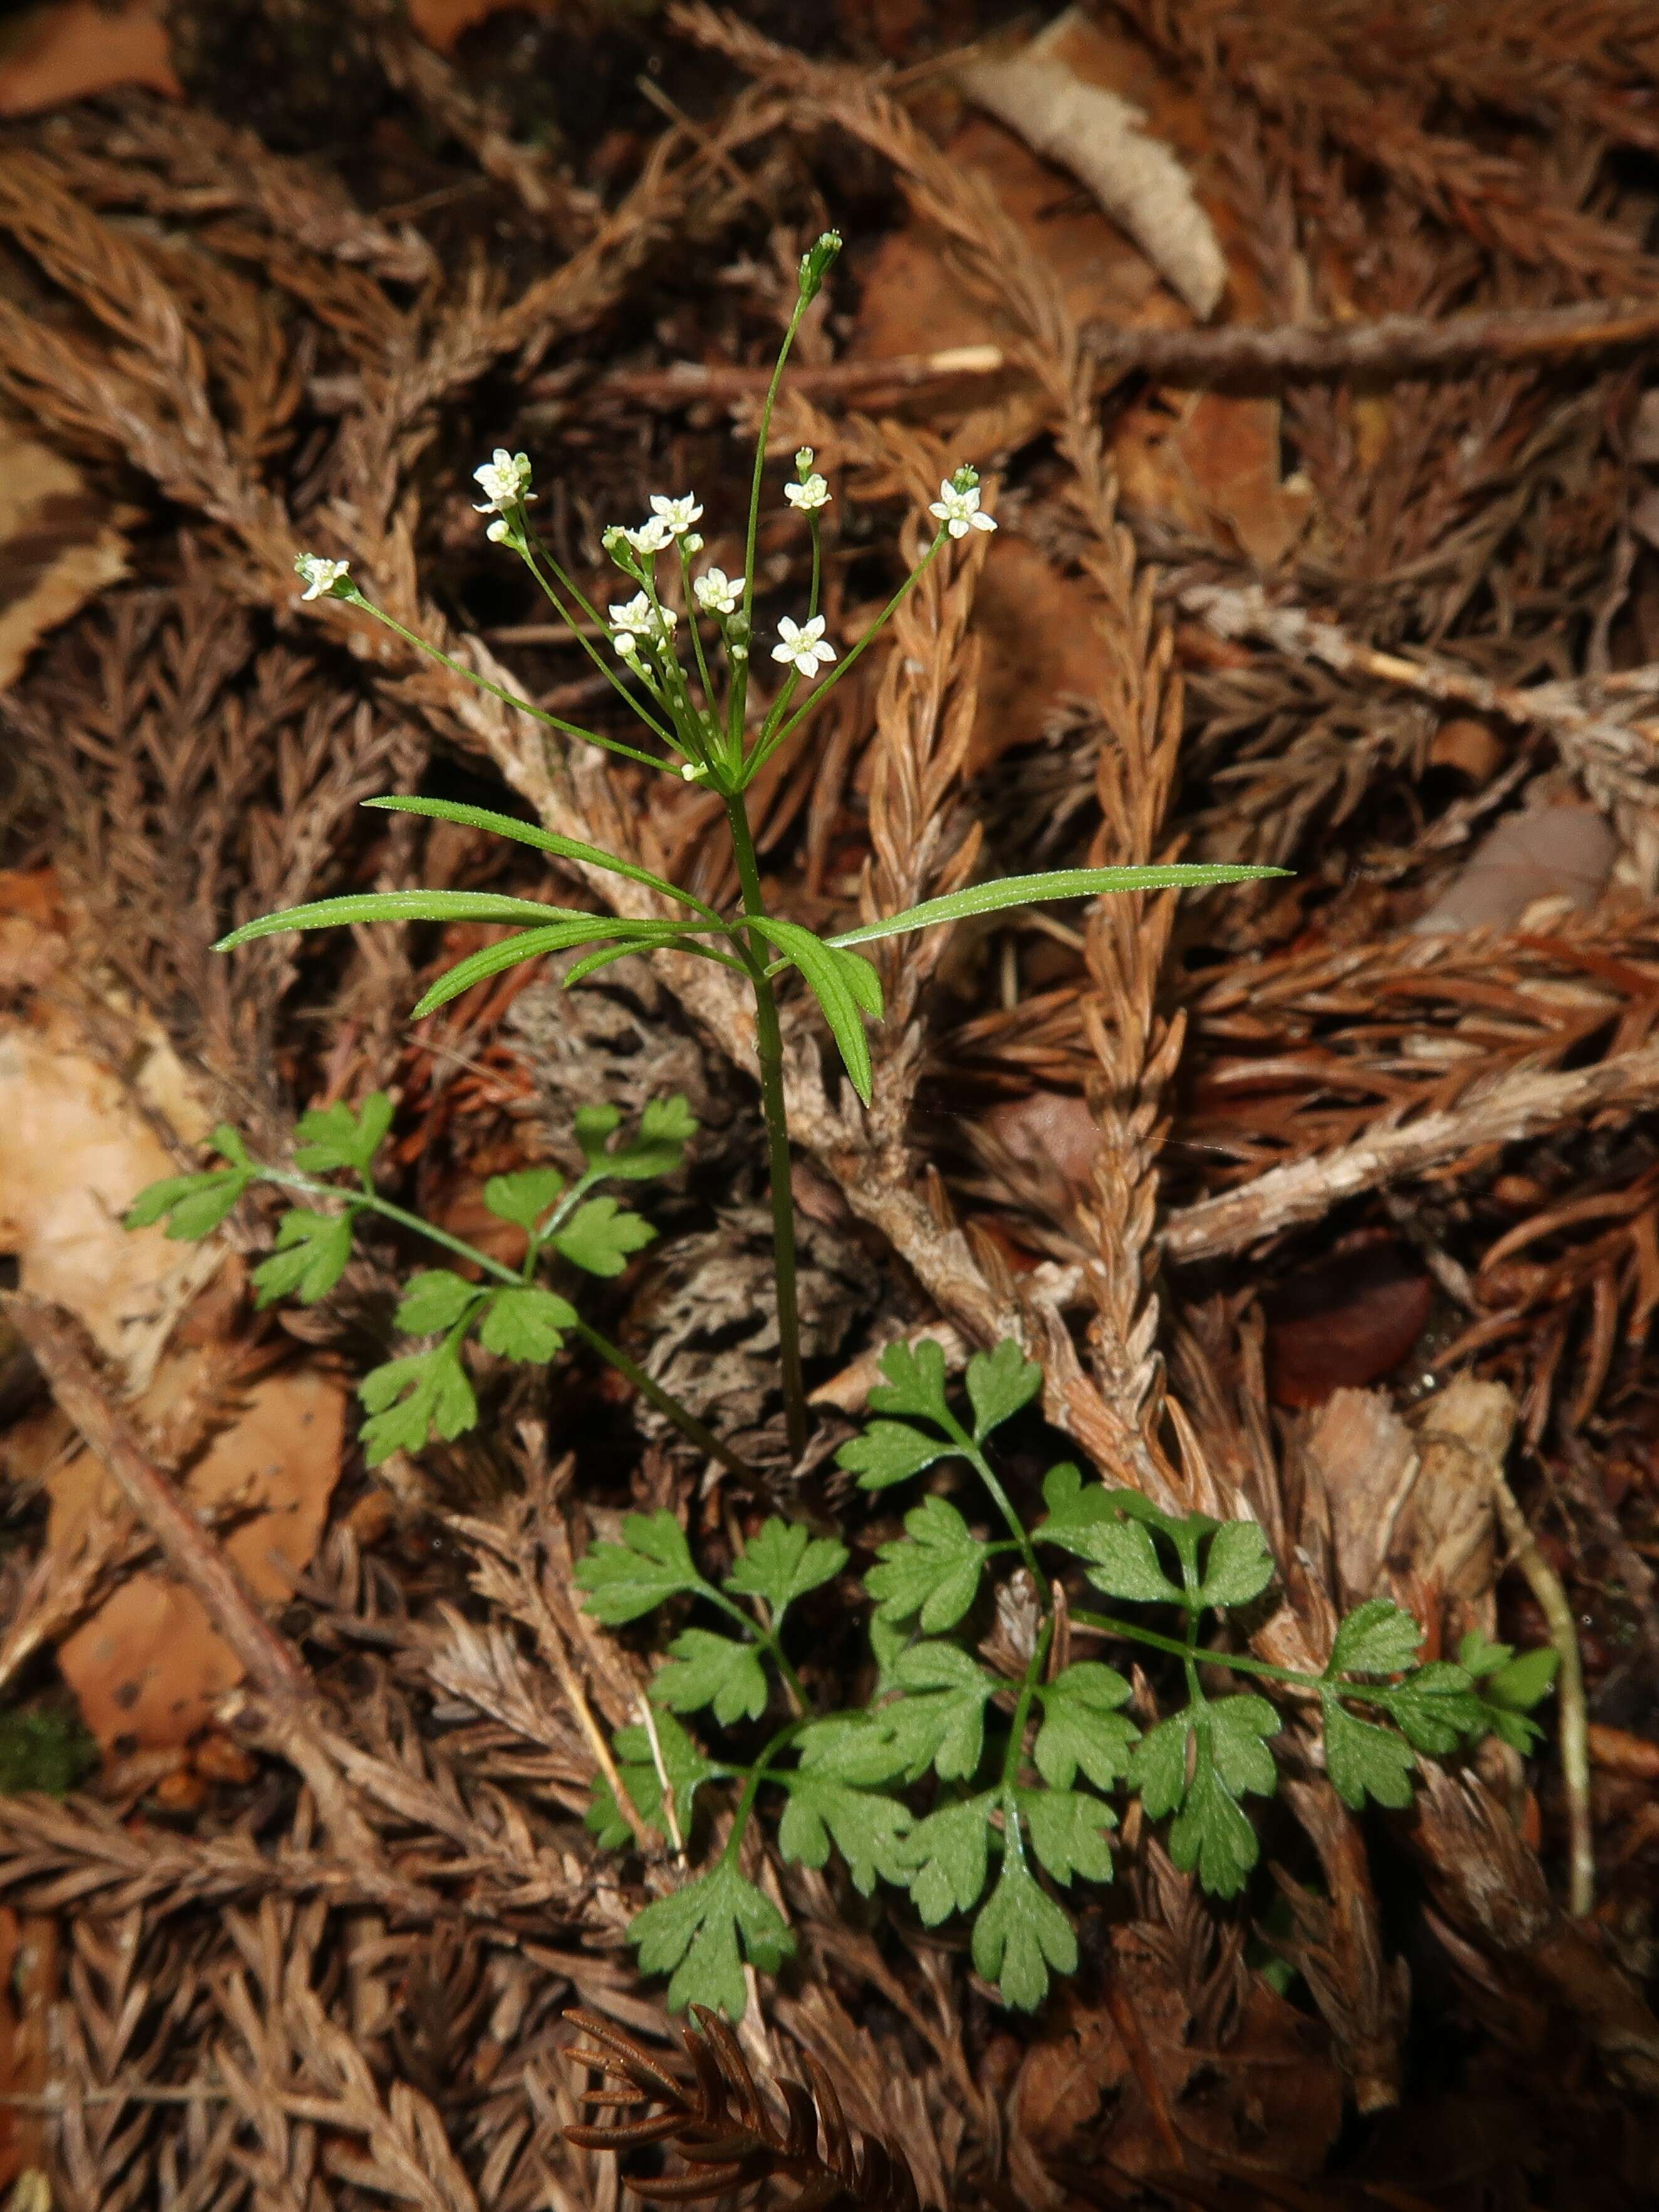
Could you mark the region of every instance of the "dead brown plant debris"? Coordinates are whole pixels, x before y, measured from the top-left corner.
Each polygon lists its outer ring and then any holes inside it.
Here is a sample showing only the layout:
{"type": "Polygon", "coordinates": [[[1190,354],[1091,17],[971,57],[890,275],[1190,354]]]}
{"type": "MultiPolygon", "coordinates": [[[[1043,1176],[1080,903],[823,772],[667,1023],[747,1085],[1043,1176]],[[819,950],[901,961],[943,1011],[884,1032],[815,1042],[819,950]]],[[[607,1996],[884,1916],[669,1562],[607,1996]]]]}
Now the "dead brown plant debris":
{"type": "MultiPolygon", "coordinates": [[[[383,0],[360,0],[328,61],[326,11],[284,2],[259,35],[295,62],[252,105],[230,13],[179,12],[187,99],[121,90],[0,130],[0,392],[44,455],[0,546],[0,1049],[13,1095],[70,1006],[88,1066],[174,1148],[222,1115],[273,1151],[301,1111],[392,1090],[398,1112],[385,1188],[458,1222],[489,1176],[574,1158],[574,1111],[684,1092],[702,1127],[608,1319],[653,1372],[696,1393],[794,1517],[834,1522],[862,1560],[900,1526],[878,1501],[825,1485],[836,1421],[858,1419],[883,1345],[936,1334],[952,1367],[1017,1334],[1047,1364],[1043,1408],[1066,1451],[1164,1505],[1249,1516],[1278,1568],[1271,1607],[1237,1632],[1268,1665],[1317,1668],[1340,1609],[1386,1589],[1428,1629],[1435,1656],[1474,1627],[1524,1647],[1569,1634],[1582,1667],[1565,1782],[1546,1743],[1427,1771],[1407,1813],[1351,1814],[1293,1721],[1285,1790],[1263,1824],[1267,1873],[1237,1908],[1216,1909],[1133,1816],[1114,1887],[1080,1917],[1081,1971],[1035,2020],[993,2003],[953,1930],[763,1853],[798,1957],[740,2027],[703,2017],[666,2056],[660,1983],[633,1961],[631,1916],[680,1880],[672,1844],[626,1807],[635,1845],[602,1853],[583,1825],[614,1736],[638,1721],[647,1647],[600,1630],[580,1604],[575,1568],[620,1515],[665,1507],[710,1557],[736,1558],[757,1501],[573,1361],[547,1389],[491,1376],[490,1425],[376,1478],[347,1453],[304,1571],[263,1603],[228,1576],[234,1504],[196,1518],[184,1486],[246,1378],[295,1369],[338,1393],[383,1354],[396,1276],[386,1246],[355,1262],[340,1291],[303,1314],[257,1315],[236,1231],[209,1283],[151,1318],[188,1352],[236,1348],[177,1418],[146,1434],[122,1370],[90,1356],[55,1313],[11,1304],[0,1328],[0,1717],[58,1710],[57,1651],[130,1578],[178,1572],[246,1662],[246,1684],[202,1736],[161,1748],[114,1745],[68,1799],[0,1797],[0,2194],[28,2166],[72,2212],[156,2204],[347,2212],[615,2212],[625,2190],[650,2202],[1639,2212],[1652,2201],[1659,2090],[1651,1873],[1659,1853],[1659,51],[1648,8],[1127,0],[1067,12],[1040,50],[1048,99],[1121,101],[1218,259],[1170,284],[1165,247],[1011,108],[1005,122],[963,102],[962,73],[1044,29],[980,0],[624,10],[572,0],[555,29],[517,10],[447,38],[383,0]],[[210,950],[257,911],[337,892],[430,884],[544,893],[532,862],[358,803],[389,789],[459,796],[635,857],[722,902],[707,798],[544,744],[496,702],[333,605],[295,617],[291,559],[301,546],[349,560],[379,602],[464,664],[561,712],[605,719],[609,690],[549,634],[545,609],[502,580],[471,510],[471,470],[496,443],[532,454],[536,514],[590,594],[608,580],[598,532],[695,483],[704,529],[741,512],[746,434],[804,241],[836,220],[848,232],[831,297],[804,332],[774,421],[773,462],[813,445],[836,501],[825,513],[823,604],[850,636],[917,556],[902,520],[966,459],[1002,533],[969,541],[755,796],[761,861],[781,907],[825,928],[939,894],[991,871],[1173,858],[1278,863],[1282,880],[1211,902],[1153,896],[966,925],[878,950],[888,1008],[872,1113],[832,1073],[810,1007],[785,1006],[814,1373],[817,1455],[781,1472],[757,1228],[752,1040],[730,979],[621,962],[568,996],[527,969],[410,1029],[422,978],[477,944],[370,930],[267,941],[232,965],[210,950]],[[124,1470],[132,1510],[96,1516],[55,1565],[44,1538],[42,1440],[79,1428],[124,1470]],[[563,39],[557,128],[531,80],[563,39]]],[[[806,589],[805,539],[769,522],[758,549],[763,623],[806,589]]],[[[642,886],[562,869],[556,895],[643,916],[642,886]]]]}

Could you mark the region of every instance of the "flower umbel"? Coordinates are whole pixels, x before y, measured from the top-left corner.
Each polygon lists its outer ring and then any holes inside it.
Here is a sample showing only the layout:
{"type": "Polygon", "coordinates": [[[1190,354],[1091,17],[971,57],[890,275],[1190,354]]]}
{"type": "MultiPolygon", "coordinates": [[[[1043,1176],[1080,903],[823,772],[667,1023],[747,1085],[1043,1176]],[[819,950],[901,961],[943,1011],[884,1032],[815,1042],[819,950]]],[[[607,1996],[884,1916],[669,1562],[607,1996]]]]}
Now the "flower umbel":
{"type": "Polygon", "coordinates": [[[330,596],[348,596],[352,588],[349,582],[349,562],[331,559],[307,553],[297,556],[294,564],[295,571],[307,586],[301,597],[307,601],[330,596]]]}
{"type": "Polygon", "coordinates": [[[741,580],[730,580],[722,569],[714,566],[695,581],[693,588],[699,606],[710,614],[729,616],[737,612],[743,587],[741,580]]]}
{"type": "Polygon", "coordinates": [[[532,477],[531,464],[525,453],[510,454],[505,448],[496,448],[490,460],[474,471],[475,478],[485,495],[483,502],[475,504],[475,512],[503,514],[510,507],[529,502],[537,496],[528,490],[532,477]]]}
{"type": "Polygon", "coordinates": [[[836,649],[823,640],[824,617],[819,614],[800,627],[787,616],[779,622],[780,643],[773,647],[773,659],[792,665],[799,673],[810,678],[816,676],[820,663],[828,664],[837,659],[836,649]]]}
{"type": "Polygon", "coordinates": [[[688,494],[678,498],[653,494],[650,502],[653,515],[671,537],[684,537],[703,514],[703,507],[695,501],[695,495],[688,494]]]}
{"type": "Polygon", "coordinates": [[[991,516],[981,511],[981,494],[975,472],[965,468],[958,471],[954,478],[941,481],[939,499],[930,504],[928,513],[945,523],[950,537],[959,540],[971,529],[990,533],[998,526],[991,516]]]}

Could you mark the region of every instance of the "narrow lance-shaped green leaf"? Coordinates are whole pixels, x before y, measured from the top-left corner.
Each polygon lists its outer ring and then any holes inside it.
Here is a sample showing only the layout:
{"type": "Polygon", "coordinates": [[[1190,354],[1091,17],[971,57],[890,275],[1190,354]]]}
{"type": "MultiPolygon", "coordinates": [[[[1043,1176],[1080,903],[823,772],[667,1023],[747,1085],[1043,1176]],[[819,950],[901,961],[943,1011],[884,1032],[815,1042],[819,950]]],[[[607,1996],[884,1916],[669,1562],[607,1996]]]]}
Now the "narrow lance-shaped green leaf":
{"type": "Polygon", "coordinates": [[[287,932],[388,921],[546,922],[561,918],[593,921],[599,918],[504,895],[468,891],[415,889],[403,891],[349,894],[310,902],[252,920],[225,935],[213,949],[226,951],[259,938],[287,932]]]}
{"type": "Polygon", "coordinates": [[[863,1025],[866,1014],[878,1018],[882,1009],[879,980],[867,963],[849,963],[853,959],[799,925],[768,917],[751,917],[750,924],[801,972],[817,998],[834,1036],[848,1073],[861,1101],[867,1105],[872,1097],[872,1072],[869,1042],[863,1025]]]}
{"type": "Polygon", "coordinates": [[[832,947],[843,948],[908,932],[1013,908],[1075,897],[1176,888],[1191,888],[1286,875],[1290,871],[1276,867],[1228,864],[1169,864],[1147,866],[1070,869],[1000,879],[973,885],[872,923],[862,925],[825,940],[832,947]]]}
{"type": "Polygon", "coordinates": [[[366,807],[445,820],[517,842],[554,856],[591,866],[647,886],[715,921],[721,919],[712,908],[661,877],[597,847],[559,835],[501,812],[459,802],[415,797],[384,796],[364,800],[366,807]]]}

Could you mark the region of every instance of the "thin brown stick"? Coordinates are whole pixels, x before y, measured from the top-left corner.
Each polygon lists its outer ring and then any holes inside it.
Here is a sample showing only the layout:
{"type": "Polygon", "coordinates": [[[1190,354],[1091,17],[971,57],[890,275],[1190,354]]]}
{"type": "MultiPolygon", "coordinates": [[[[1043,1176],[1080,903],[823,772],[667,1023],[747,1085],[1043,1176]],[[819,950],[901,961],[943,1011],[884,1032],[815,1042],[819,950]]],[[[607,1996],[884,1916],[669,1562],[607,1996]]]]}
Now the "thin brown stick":
{"type": "Polygon", "coordinates": [[[1516,1075],[1450,1109],[1432,1113],[1336,1149],[1273,1169],[1226,1193],[1176,1212],[1164,1224],[1164,1251],[1171,1261],[1188,1262],[1236,1251],[1298,1223],[1316,1218],[1347,1197],[1425,1173],[1486,1146],[1502,1145],[1572,1123],[1598,1109],[1631,1112],[1650,1108],[1659,1097],[1659,1046],[1650,1046],[1564,1073],[1516,1075]]]}
{"type": "Polygon", "coordinates": [[[225,1642],[267,1698],[281,1708],[310,1705],[315,1694],[311,1677],[293,1647],[266,1621],[235,1566],[143,1448],[132,1427],[111,1401],[81,1325],[66,1310],[23,1293],[7,1293],[3,1301],[5,1316],[28,1346],[60,1408],[118,1486],[134,1514],[149,1528],[168,1564],[200,1601],[225,1642]]]}

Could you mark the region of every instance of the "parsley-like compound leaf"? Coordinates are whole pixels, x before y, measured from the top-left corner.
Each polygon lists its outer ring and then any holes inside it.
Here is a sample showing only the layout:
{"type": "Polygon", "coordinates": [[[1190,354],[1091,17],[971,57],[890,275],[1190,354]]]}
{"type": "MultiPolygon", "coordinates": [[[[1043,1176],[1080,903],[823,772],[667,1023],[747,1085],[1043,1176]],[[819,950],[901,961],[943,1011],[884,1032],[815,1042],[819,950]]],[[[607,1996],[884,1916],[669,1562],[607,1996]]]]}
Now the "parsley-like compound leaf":
{"type": "Polygon", "coordinates": [[[975,1416],[974,1437],[981,1444],[988,1435],[1031,1401],[1042,1390],[1042,1373],[1040,1365],[1026,1358],[1019,1345],[1012,1339],[1003,1339],[990,1353],[977,1352],[969,1360],[966,1379],[968,1395],[975,1416]]]}
{"type": "Polygon", "coordinates": [[[1327,1774],[1342,1802],[1356,1811],[1362,1808],[1368,1796],[1382,1805],[1401,1809],[1411,1802],[1415,1761],[1411,1747],[1401,1735],[1372,1723],[1361,1721],[1343,1707],[1334,1692],[1322,1692],[1327,1774]]]}
{"type": "Polygon", "coordinates": [[[954,1911],[969,1911],[982,1895],[988,1868],[989,1817],[998,1801],[997,1792],[987,1792],[941,1805],[915,1825],[899,1848],[906,1865],[912,1899],[925,1925],[936,1927],[954,1911]]]}
{"type": "Polygon", "coordinates": [[[410,1279],[395,1315],[396,1327],[410,1334],[423,1335],[453,1328],[485,1294],[477,1285],[469,1282],[451,1270],[423,1270],[410,1279]]]}
{"type": "Polygon", "coordinates": [[[646,1613],[678,1594],[696,1590],[702,1584],[684,1535],[672,1513],[663,1509],[652,1515],[631,1515],[623,1522],[623,1543],[604,1541],[595,1544],[576,1566],[575,1580],[585,1594],[585,1609],[607,1626],[623,1625],[646,1613]]]}
{"type": "Polygon", "coordinates": [[[798,1770],[783,1777],[790,1794],[779,1828],[779,1846],[784,1858],[818,1869],[826,1864],[832,1839],[861,1894],[871,1895],[878,1878],[902,1885],[908,1872],[899,1855],[900,1842],[912,1824],[908,1810],[892,1798],[856,1788],[818,1772],[798,1770]]]}
{"type": "Polygon", "coordinates": [[[1151,1531],[1139,1520],[1100,1521],[1067,1541],[1067,1547],[1088,1562],[1087,1580],[1110,1596],[1147,1602],[1182,1603],[1184,1591],[1163,1571],[1151,1531]]]}
{"type": "Polygon", "coordinates": [[[846,1547],[830,1538],[811,1538],[805,1527],[774,1516],[764,1523],[723,1583],[726,1593],[761,1597],[770,1607],[775,1632],[790,1604],[801,1596],[834,1578],[846,1565],[848,1555],[846,1547]]]}
{"type": "Polygon", "coordinates": [[[1113,1879],[1114,1863],[1106,1831],[1116,1825],[1115,1814],[1098,1798],[1086,1793],[1061,1789],[1016,1789],[1014,1797],[1028,1830],[1034,1854],[1047,1873],[1068,1886],[1075,1875],[1103,1883],[1113,1879]]]}
{"type": "Polygon", "coordinates": [[[585,1201],[551,1239],[557,1250],[574,1265],[599,1276],[613,1277],[623,1273],[629,1255],[654,1240],[658,1231],[638,1213],[621,1208],[616,1200],[607,1196],[585,1201]]]}
{"type": "Polygon", "coordinates": [[[1018,1811],[1009,1792],[1005,1800],[1004,1862],[996,1888],[976,1917],[971,1942],[974,1967],[986,1980],[996,1983],[1006,2004],[1024,2010],[1035,2010],[1047,1994],[1050,1967],[1065,1975],[1076,1972],[1078,1959],[1075,1935],[1064,1911],[1042,1891],[1026,1863],[1018,1836],[1018,1811]]]}
{"type": "Polygon", "coordinates": [[[1092,1540],[1088,1532],[1120,1518],[1115,1493],[1098,1482],[1086,1482],[1075,1463],[1065,1462],[1053,1468],[1044,1480],[1043,1494],[1049,1515],[1036,1531],[1036,1540],[1052,1542],[1075,1553],[1081,1542],[1092,1540]]]}
{"type": "Polygon", "coordinates": [[[294,1155],[295,1164],[307,1173],[330,1173],[344,1168],[366,1178],[370,1176],[374,1158],[393,1120],[393,1104],[387,1093],[377,1091],[367,1097],[356,1113],[344,1101],[307,1111],[300,1120],[296,1133],[300,1141],[294,1155]]]}
{"type": "Polygon", "coordinates": [[[861,1489],[878,1491],[909,1479],[939,1460],[951,1455],[956,1448],[946,1441],[932,1437],[903,1422],[877,1419],[860,1435],[848,1439],[837,1452],[837,1464],[857,1475],[861,1489]]]}
{"type": "Polygon", "coordinates": [[[1417,1749],[1442,1755],[1455,1748],[1463,1737],[1479,1733],[1484,1726],[1484,1715],[1470,1678],[1461,1667],[1438,1661],[1414,1670],[1399,1683],[1379,1690],[1375,1698],[1417,1749]]]}
{"type": "Polygon", "coordinates": [[[921,1627],[930,1635],[951,1629],[967,1613],[976,1595],[991,1547],[974,1536],[963,1516],[945,1500],[932,1496],[905,1516],[906,1538],[885,1542],[879,1548],[880,1564],[866,1577],[866,1589],[882,1613],[896,1622],[919,1613],[921,1627]]]}
{"type": "Polygon", "coordinates": [[[904,1771],[905,1756],[878,1712],[852,1711],[826,1716],[806,1723],[796,1738],[800,1767],[864,1788],[887,1783],[904,1771]]]}
{"type": "Polygon", "coordinates": [[[689,1627],[668,1647],[672,1657],[659,1669],[651,1684],[651,1698],[676,1712],[690,1712],[711,1705],[718,1722],[729,1726],[743,1717],[757,1718],[766,1706],[769,1692],[767,1677],[756,1646],[702,1629],[689,1627]]]}
{"type": "Polygon", "coordinates": [[[483,1194],[485,1206],[494,1216],[532,1233],[566,1187],[564,1176],[555,1167],[541,1165],[490,1177],[484,1185],[483,1194]]]}
{"type": "Polygon", "coordinates": [[[545,1364],[552,1359],[562,1347],[564,1332],[575,1325],[579,1316],[568,1301],[540,1285],[528,1285],[517,1288],[505,1288],[492,1293],[478,1331],[479,1342],[490,1352],[510,1360],[545,1364]]]}
{"type": "Polygon", "coordinates": [[[643,1972],[672,1974],[666,1999],[672,2010],[697,2002],[721,2011],[733,2022],[742,2020],[746,2001],[743,1960],[762,1972],[775,1973],[796,1948],[793,1936],[774,1905],[723,1857],[708,1875],[647,1906],[635,1918],[629,1931],[643,1972]]]}
{"type": "MultiPolygon", "coordinates": [[[[663,1767],[673,1796],[675,1813],[682,1838],[690,1834],[696,1791],[702,1784],[724,1771],[705,1757],[697,1743],[669,1711],[656,1713],[653,1722],[663,1767]]],[[[635,1723],[619,1729],[613,1739],[613,1749],[622,1784],[644,1821],[668,1838],[672,1832],[664,1808],[662,1784],[648,1730],[635,1723]]],[[[622,1813],[607,1779],[596,1775],[585,1821],[603,1849],[623,1849],[633,1842],[633,1831],[622,1813]]]]}
{"type": "Polygon", "coordinates": [[[643,1109],[636,1133],[607,1150],[607,1141],[622,1120],[618,1109],[607,1103],[580,1108],[575,1117],[575,1135],[590,1168],[623,1180],[645,1180],[671,1173],[682,1164],[686,1146],[700,1126],[683,1095],[648,1102],[643,1109]]]}
{"type": "Polygon", "coordinates": [[[1362,1604],[1343,1620],[1338,1629],[1326,1671],[1328,1680],[1344,1674],[1388,1674],[1403,1672],[1413,1666],[1425,1632],[1413,1616],[1387,1599],[1376,1598],[1362,1604]]]}
{"type": "Polygon", "coordinates": [[[211,1140],[213,1149],[233,1164],[227,1169],[202,1170],[157,1181],[136,1195],[124,1219],[129,1231],[147,1227],[167,1218],[166,1236],[179,1241],[200,1241],[218,1228],[233,1211],[257,1172],[237,1132],[227,1123],[216,1127],[211,1140]]]}
{"type": "Polygon", "coordinates": [[[278,1228],[275,1251],[252,1272],[252,1279],[258,1293],[257,1304],[261,1310],[279,1297],[294,1294],[304,1304],[315,1304],[335,1287],[351,1255],[353,1223],[350,1212],[326,1214],[295,1208],[285,1214],[278,1228]]]}
{"type": "Polygon", "coordinates": [[[1132,1749],[1140,1732],[1119,1710],[1130,1695],[1130,1685],[1118,1671],[1099,1662],[1079,1662],[1067,1667],[1038,1691],[1045,1716],[1033,1748],[1034,1762],[1043,1778],[1054,1790],[1069,1790],[1079,1769],[1097,1788],[1107,1789],[1128,1771],[1132,1749]]]}
{"type": "Polygon", "coordinates": [[[432,1431],[448,1441],[477,1424],[477,1405],[455,1343],[447,1340],[429,1351],[394,1359],[368,1371],[358,1386],[358,1395],[372,1418],[363,1423],[359,1432],[368,1466],[376,1466],[395,1449],[415,1453],[424,1448],[432,1431]]]}
{"type": "Polygon", "coordinates": [[[1141,1739],[1130,1759],[1129,1779],[1152,1818],[1182,1808],[1170,1830],[1170,1855],[1183,1873],[1197,1869],[1203,1886],[1215,1894],[1231,1897],[1241,1888],[1259,1853],[1255,1832],[1237,1802],[1243,1794],[1273,1795],[1277,1781],[1275,1764],[1265,1741],[1279,1732],[1280,1723],[1273,1705],[1256,1695],[1237,1695],[1201,1704],[1164,1720],[1141,1739]],[[1188,1740],[1193,1745],[1192,1772],[1188,1775],[1188,1740]]]}
{"type": "Polygon", "coordinates": [[[1201,1605],[1212,1608],[1245,1605],[1260,1595],[1272,1581],[1276,1568],[1261,1526],[1249,1520],[1224,1522],[1210,1540],[1200,1594],[1201,1605]]]}
{"type": "Polygon", "coordinates": [[[916,1644],[900,1656],[891,1673],[903,1696],[879,1709],[876,1717],[885,1726],[908,1779],[917,1780],[932,1765],[943,1779],[965,1779],[974,1775],[982,1753],[985,1706],[1000,1686],[998,1679],[955,1645],[938,1641],[916,1644]]]}
{"type": "Polygon", "coordinates": [[[1510,1645],[1488,1642],[1478,1629],[1465,1636],[1459,1649],[1459,1663],[1474,1681],[1484,1726],[1523,1755],[1531,1751],[1540,1730],[1527,1715],[1550,1691],[1559,1669],[1559,1654],[1553,1645],[1538,1646],[1516,1657],[1510,1645]]]}
{"type": "Polygon", "coordinates": [[[912,1346],[899,1341],[886,1348],[879,1363],[885,1382],[871,1389],[868,1402],[872,1410],[879,1413],[927,1418],[944,1425],[948,1415],[945,1359],[941,1346],[933,1339],[925,1339],[912,1346]]]}

